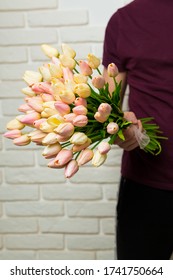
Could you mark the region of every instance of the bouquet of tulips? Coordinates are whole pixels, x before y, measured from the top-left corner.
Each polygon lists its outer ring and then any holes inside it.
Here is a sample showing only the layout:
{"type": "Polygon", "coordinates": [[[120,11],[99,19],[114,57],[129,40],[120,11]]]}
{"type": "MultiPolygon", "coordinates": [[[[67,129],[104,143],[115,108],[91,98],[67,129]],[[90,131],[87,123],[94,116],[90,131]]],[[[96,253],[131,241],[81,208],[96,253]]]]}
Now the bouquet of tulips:
{"type": "MultiPolygon", "coordinates": [[[[109,88],[100,70],[100,59],[92,54],[88,54],[87,59],[77,61],[75,52],[68,44],[62,44],[62,51],[61,53],[54,47],[47,45],[42,45],[42,49],[45,55],[49,57],[49,61],[41,66],[38,71],[25,71],[23,78],[27,85],[22,91],[25,96],[25,102],[17,109],[22,113],[17,116],[6,125],[8,130],[3,136],[12,139],[14,144],[20,146],[27,145],[31,142],[44,146],[42,155],[49,160],[48,167],[55,168],[64,168],[65,172],[65,177],[69,178],[75,174],[79,169],[79,167],[91,161],[93,165],[97,167],[104,163],[111,146],[117,137],[124,139],[123,131],[132,123],[126,120],[120,106],[120,97],[121,83],[116,83],[116,77],[118,74],[118,69],[114,63],[108,64],[108,75],[114,80],[115,86],[115,90],[110,94],[109,88]]],[[[157,154],[161,152],[161,146],[159,140],[159,128],[155,123],[151,122],[152,118],[140,119],[144,130],[142,133],[137,129],[135,133],[140,146],[145,151],[153,154],[157,154]]]]}

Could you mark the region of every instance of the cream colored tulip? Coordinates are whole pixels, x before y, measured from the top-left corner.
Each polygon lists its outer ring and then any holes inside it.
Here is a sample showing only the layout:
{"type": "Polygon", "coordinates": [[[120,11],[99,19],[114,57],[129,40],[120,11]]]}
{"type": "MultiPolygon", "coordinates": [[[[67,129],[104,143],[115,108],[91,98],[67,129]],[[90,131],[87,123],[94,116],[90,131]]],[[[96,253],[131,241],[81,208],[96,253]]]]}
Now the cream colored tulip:
{"type": "Polygon", "coordinates": [[[42,76],[39,72],[33,71],[25,71],[23,78],[26,83],[30,86],[31,86],[35,83],[41,82],[42,80],[42,76]]]}
{"type": "Polygon", "coordinates": [[[72,49],[68,44],[64,44],[64,42],[61,46],[62,48],[63,54],[68,57],[74,58],[76,55],[76,51],[75,53],[74,49],[72,49]]]}
{"type": "Polygon", "coordinates": [[[58,57],[59,53],[57,49],[51,46],[46,44],[42,44],[41,46],[42,50],[46,56],[48,56],[50,58],[54,57],[58,57]]]}

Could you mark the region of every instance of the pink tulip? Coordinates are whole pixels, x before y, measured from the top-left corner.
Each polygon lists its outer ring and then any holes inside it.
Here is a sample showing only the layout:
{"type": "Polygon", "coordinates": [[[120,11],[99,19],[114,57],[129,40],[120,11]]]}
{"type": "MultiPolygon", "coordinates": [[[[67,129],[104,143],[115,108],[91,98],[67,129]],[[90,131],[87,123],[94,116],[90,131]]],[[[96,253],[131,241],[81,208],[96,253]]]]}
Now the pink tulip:
{"type": "Polygon", "coordinates": [[[20,137],[22,135],[21,130],[16,129],[8,131],[6,133],[5,132],[3,136],[10,139],[14,139],[20,137]]]}
{"type": "Polygon", "coordinates": [[[118,74],[119,73],[118,70],[117,66],[113,63],[110,63],[107,68],[108,76],[112,77],[116,77],[118,74]]]}
{"type": "Polygon", "coordinates": [[[80,166],[85,164],[90,161],[93,157],[94,153],[93,154],[93,150],[89,149],[86,149],[82,150],[77,159],[78,165],[80,166]]]}
{"type": "Polygon", "coordinates": [[[58,168],[62,168],[65,166],[58,166],[55,162],[55,157],[52,159],[51,160],[48,164],[47,166],[50,168],[55,168],[60,169],[58,168]]]}
{"type": "Polygon", "coordinates": [[[114,122],[110,122],[107,126],[107,132],[110,134],[116,134],[118,132],[119,128],[118,124],[114,122]]]}
{"type": "Polygon", "coordinates": [[[83,106],[87,107],[87,103],[86,99],[81,97],[77,97],[74,102],[75,106],[83,105],[83,106]]]}
{"type": "Polygon", "coordinates": [[[54,63],[54,64],[59,66],[60,65],[60,61],[59,58],[58,58],[54,56],[52,58],[52,63],[54,63]]]}
{"type": "Polygon", "coordinates": [[[94,118],[99,122],[104,123],[107,119],[108,117],[104,115],[97,111],[94,115],[94,118]]]}
{"type": "Polygon", "coordinates": [[[111,147],[109,143],[107,142],[101,142],[100,144],[99,142],[98,149],[101,154],[106,154],[110,151],[111,147]]]}
{"type": "Polygon", "coordinates": [[[58,134],[56,136],[57,141],[61,143],[67,142],[69,140],[70,136],[62,136],[58,134]]]}
{"type": "Polygon", "coordinates": [[[78,105],[79,106],[75,106],[73,109],[73,113],[75,113],[77,115],[87,115],[88,110],[87,109],[86,107],[82,105],[78,105]]]}
{"type": "Polygon", "coordinates": [[[79,168],[78,164],[76,160],[72,159],[65,167],[65,177],[67,178],[71,178],[79,169],[79,168]]]}
{"type": "Polygon", "coordinates": [[[34,113],[29,113],[25,115],[21,116],[20,121],[22,123],[28,125],[33,125],[34,121],[35,121],[41,118],[40,114],[37,112],[32,112],[34,113]]]}
{"type": "Polygon", "coordinates": [[[90,67],[86,61],[80,60],[79,63],[80,71],[83,75],[88,76],[92,75],[92,71],[93,72],[91,67],[90,67]]]}
{"type": "Polygon", "coordinates": [[[54,105],[57,110],[61,115],[65,115],[70,113],[70,109],[71,110],[69,105],[61,101],[56,101],[54,105]]]}
{"type": "Polygon", "coordinates": [[[41,94],[41,95],[43,102],[55,101],[53,100],[55,100],[53,96],[53,95],[45,93],[41,94]]]}
{"type": "Polygon", "coordinates": [[[25,113],[32,110],[32,109],[28,104],[24,103],[25,104],[20,105],[18,109],[18,111],[25,113]]]}
{"type": "Polygon", "coordinates": [[[83,127],[87,125],[88,121],[88,120],[87,116],[83,115],[78,115],[74,118],[73,123],[73,125],[79,127],[83,127]]]}
{"type": "Polygon", "coordinates": [[[73,113],[68,113],[70,114],[67,114],[63,116],[65,121],[65,122],[69,122],[73,123],[74,118],[77,116],[77,115],[73,113]]]}
{"type": "Polygon", "coordinates": [[[42,123],[46,121],[46,118],[42,118],[40,119],[39,119],[33,122],[34,127],[38,129],[39,129],[39,128],[41,124],[42,123]]]}
{"type": "Polygon", "coordinates": [[[112,110],[112,107],[107,103],[101,103],[98,108],[98,112],[103,115],[105,115],[105,117],[109,116],[112,110]]]}
{"type": "Polygon", "coordinates": [[[29,144],[31,140],[30,137],[29,138],[27,134],[25,134],[21,136],[17,138],[16,137],[13,141],[13,145],[14,144],[18,146],[24,146],[29,144]]]}
{"type": "Polygon", "coordinates": [[[57,155],[55,158],[55,164],[59,167],[66,165],[72,158],[73,156],[73,154],[72,150],[64,149],[62,149],[57,155]]]}
{"type": "Polygon", "coordinates": [[[71,70],[67,67],[63,67],[63,77],[65,81],[68,80],[73,80],[73,74],[72,70],[71,70]]]}
{"type": "Polygon", "coordinates": [[[37,112],[42,112],[43,110],[43,106],[42,105],[43,103],[42,98],[38,99],[37,97],[32,97],[34,98],[30,98],[29,102],[28,100],[28,105],[34,110],[37,112]]]}
{"type": "Polygon", "coordinates": [[[103,88],[105,84],[105,80],[103,76],[102,75],[98,75],[100,76],[93,77],[92,82],[93,86],[98,89],[102,89],[103,88]]]}
{"type": "Polygon", "coordinates": [[[69,122],[64,122],[66,123],[60,123],[62,124],[58,125],[58,127],[54,129],[55,132],[64,137],[70,137],[74,132],[74,128],[73,124],[69,122]]]}
{"type": "Polygon", "coordinates": [[[88,138],[86,142],[85,143],[80,145],[74,144],[72,148],[73,153],[74,152],[78,152],[88,147],[91,143],[92,142],[91,139],[88,138]]]}
{"type": "Polygon", "coordinates": [[[47,159],[55,157],[60,151],[62,148],[60,144],[58,143],[57,143],[50,145],[46,146],[44,150],[43,151],[42,155],[47,159]]]}
{"type": "Polygon", "coordinates": [[[37,93],[44,93],[53,94],[54,92],[52,88],[50,83],[48,82],[39,82],[41,83],[36,83],[32,85],[32,90],[37,93]]]}

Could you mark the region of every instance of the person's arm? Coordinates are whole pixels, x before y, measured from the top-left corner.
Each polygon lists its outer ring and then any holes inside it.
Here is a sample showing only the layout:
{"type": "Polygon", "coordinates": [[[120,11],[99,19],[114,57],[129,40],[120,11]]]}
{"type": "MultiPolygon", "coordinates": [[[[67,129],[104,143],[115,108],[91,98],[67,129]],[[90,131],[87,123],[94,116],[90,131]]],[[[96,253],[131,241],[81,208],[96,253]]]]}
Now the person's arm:
{"type": "MultiPolygon", "coordinates": [[[[132,126],[131,124],[124,132],[125,141],[124,139],[124,141],[117,137],[116,141],[113,143],[115,144],[127,151],[130,151],[134,149],[139,146],[134,133],[134,127],[133,129],[134,124],[136,126],[142,131],[142,125],[140,121],[138,120],[133,112],[124,112],[124,118],[132,122],[132,126]]],[[[127,84],[127,73],[125,72],[121,72],[116,76],[116,80],[119,84],[120,80],[122,82],[121,87],[121,105],[122,105],[125,92],[127,84]]],[[[110,76],[109,78],[106,68],[104,68],[103,74],[106,81],[107,82],[109,83],[109,88],[110,92],[113,92],[115,85],[113,80],[110,76]]]]}

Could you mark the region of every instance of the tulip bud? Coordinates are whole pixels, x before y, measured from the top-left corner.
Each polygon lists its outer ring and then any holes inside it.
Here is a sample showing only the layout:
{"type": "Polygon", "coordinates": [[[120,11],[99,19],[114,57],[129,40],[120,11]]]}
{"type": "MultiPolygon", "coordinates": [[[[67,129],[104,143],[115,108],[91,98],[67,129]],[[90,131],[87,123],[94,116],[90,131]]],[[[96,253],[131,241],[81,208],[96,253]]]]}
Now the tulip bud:
{"type": "Polygon", "coordinates": [[[47,119],[47,122],[51,125],[55,127],[59,125],[64,122],[64,118],[60,115],[59,114],[55,114],[51,116],[47,119]]]}
{"type": "Polygon", "coordinates": [[[105,80],[103,76],[102,75],[98,75],[100,76],[93,77],[92,82],[93,86],[98,89],[99,89],[103,88],[105,84],[105,80]]]}
{"type": "Polygon", "coordinates": [[[63,67],[63,75],[64,81],[71,80],[73,80],[73,74],[72,70],[71,70],[67,67],[63,67]]]}
{"type": "Polygon", "coordinates": [[[22,92],[23,93],[28,96],[32,97],[36,95],[34,91],[29,87],[26,87],[21,90],[22,92]]]}
{"type": "Polygon", "coordinates": [[[47,121],[45,121],[41,123],[39,127],[39,129],[43,132],[47,133],[55,131],[54,130],[55,126],[50,125],[47,121]]]}
{"type": "Polygon", "coordinates": [[[93,150],[89,149],[85,149],[81,151],[77,159],[78,165],[80,166],[85,164],[90,161],[93,157],[94,153],[93,150]]]}
{"type": "Polygon", "coordinates": [[[18,109],[19,112],[21,112],[25,113],[32,110],[32,109],[29,105],[25,103],[25,104],[20,105],[18,109]]]}
{"type": "Polygon", "coordinates": [[[119,128],[118,124],[114,122],[110,122],[107,126],[107,132],[110,134],[116,134],[118,132],[119,128]]]}
{"type": "Polygon", "coordinates": [[[75,68],[76,64],[76,63],[74,59],[63,54],[59,56],[60,61],[64,67],[67,67],[72,70],[75,68]]]}
{"type": "Polygon", "coordinates": [[[63,54],[68,57],[74,58],[76,56],[76,52],[68,45],[67,44],[63,44],[61,45],[63,53],[63,54]]]}
{"type": "Polygon", "coordinates": [[[79,168],[78,164],[76,160],[72,159],[65,167],[65,177],[67,178],[71,178],[79,169],[79,168]]]}
{"type": "Polygon", "coordinates": [[[60,167],[65,165],[72,159],[73,155],[73,154],[72,150],[64,149],[62,149],[57,155],[55,158],[55,161],[54,161],[57,166],[60,167]]]}
{"type": "Polygon", "coordinates": [[[81,145],[85,143],[86,143],[86,142],[88,139],[87,135],[82,132],[75,132],[70,139],[71,144],[81,145]]]}
{"type": "Polygon", "coordinates": [[[60,144],[58,143],[54,143],[56,144],[49,145],[45,147],[42,153],[42,154],[46,159],[54,157],[59,153],[62,148],[60,144]]]}
{"type": "Polygon", "coordinates": [[[79,63],[79,65],[81,73],[82,74],[86,76],[91,76],[93,72],[91,67],[90,67],[86,61],[80,60],[79,63]]]}
{"type": "Polygon", "coordinates": [[[37,93],[46,93],[53,94],[54,92],[50,83],[46,82],[42,82],[38,83],[34,83],[32,86],[32,90],[37,93]]]}
{"type": "Polygon", "coordinates": [[[77,97],[74,102],[75,106],[84,105],[82,106],[87,107],[87,103],[86,99],[81,97],[77,97]]]}
{"type": "Polygon", "coordinates": [[[108,76],[111,77],[116,77],[118,74],[119,73],[118,70],[117,66],[113,63],[110,63],[107,68],[108,76]]]}
{"type": "Polygon", "coordinates": [[[59,114],[64,115],[68,114],[69,112],[70,114],[70,110],[71,110],[69,105],[61,101],[56,101],[54,105],[59,114]]]}
{"type": "Polygon", "coordinates": [[[98,122],[103,123],[107,120],[108,117],[106,115],[102,114],[101,113],[97,111],[94,115],[94,117],[98,122]]]}
{"type": "Polygon", "coordinates": [[[88,77],[82,74],[74,74],[73,80],[74,78],[75,83],[79,84],[82,83],[87,83],[88,79],[88,77]]]}
{"type": "Polygon", "coordinates": [[[50,82],[52,77],[48,67],[42,66],[38,68],[40,69],[39,70],[42,76],[44,81],[50,82]]]}
{"type": "Polygon", "coordinates": [[[107,158],[107,154],[102,154],[98,151],[100,150],[96,150],[93,157],[92,161],[92,165],[96,167],[98,167],[104,163],[107,158]]]}
{"type": "Polygon", "coordinates": [[[54,57],[58,57],[59,53],[57,49],[49,45],[45,44],[43,44],[42,46],[41,44],[42,51],[43,49],[44,54],[50,58],[54,57]]]}
{"type": "Polygon", "coordinates": [[[57,138],[57,134],[55,132],[51,132],[49,133],[45,136],[45,137],[42,142],[43,145],[49,145],[54,144],[58,142],[57,138]]]}
{"type": "Polygon", "coordinates": [[[7,132],[3,134],[3,136],[10,139],[14,139],[20,137],[22,135],[21,130],[15,129],[8,131],[7,132]]]}
{"type": "Polygon", "coordinates": [[[106,154],[110,151],[111,147],[109,143],[107,142],[101,142],[100,144],[99,142],[98,148],[98,152],[99,150],[100,154],[106,154]]]}
{"type": "Polygon", "coordinates": [[[88,120],[87,116],[83,115],[78,115],[74,118],[73,123],[73,125],[79,127],[83,127],[87,125],[88,121],[88,120]]]}
{"type": "Polygon", "coordinates": [[[41,124],[42,123],[46,121],[46,118],[42,118],[40,119],[39,119],[33,122],[34,127],[38,129],[39,129],[39,128],[41,124]]]}
{"type": "Polygon", "coordinates": [[[77,115],[87,115],[88,110],[87,109],[86,107],[82,105],[78,105],[79,106],[75,106],[73,109],[73,113],[75,113],[77,115]]]}
{"type": "Polygon", "coordinates": [[[59,95],[60,98],[64,103],[69,104],[73,103],[75,99],[75,95],[74,94],[71,90],[65,89],[66,90],[62,90],[59,95]]]}
{"type": "Polygon", "coordinates": [[[72,113],[70,113],[63,116],[64,118],[65,123],[66,122],[70,122],[73,123],[73,121],[76,116],[76,114],[72,113]]]}
{"type": "Polygon", "coordinates": [[[25,114],[27,115],[20,116],[20,122],[26,125],[33,125],[34,121],[40,119],[41,117],[39,113],[37,112],[33,112],[31,113],[25,114]]]}
{"type": "Polygon", "coordinates": [[[77,84],[74,89],[74,93],[78,94],[80,97],[85,98],[89,97],[91,95],[91,91],[90,87],[86,84],[84,83],[80,83],[82,84],[77,84]]]}
{"type": "Polygon", "coordinates": [[[55,132],[62,136],[69,137],[74,133],[74,128],[73,124],[69,122],[66,122],[61,124],[56,128],[54,130],[55,132]]]}
{"type": "Polygon", "coordinates": [[[56,65],[52,63],[49,63],[48,66],[51,76],[51,77],[60,78],[63,76],[63,72],[61,66],[60,65],[56,65]]]}
{"type": "Polygon", "coordinates": [[[53,96],[53,95],[45,93],[41,94],[41,95],[43,102],[55,101],[54,97],[53,96]]]}
{"type": "Polygon", "coordinates": [[[34,84],[42,81],[42,76],[39,72],[31,71],[25,71],[23,78],[26,83],[30,86],[32,86],[34,84]]]}
{"type": "Polygon", "coordinates": [[[103,115],[105,115],[105,117],[109,116],[112,110],[112,107],[107,103],[101,103],[98,108],[98,112],[103,115]]]}
{"type": "Polygon", "coordinates": [[[12,119],[14,120],[9,121],[6,126],[8,130],[12,130],[16,129],[20,130],[24,128],[26,126],[24,124],[17,119],[12,119]]]}
{"type": "Polygon", "coordinates": [[[37,144],[42,144],[42,141],[47,134],[39,130],[35,130],[31,132],[27,135],[30,137],[31,141],[37,144]]]}
{"type": "Polygon", "coordinates": [[[59,133],[58,135],[57,133],[56,138],[58,142],[62,142],[63,143],[68,141],[70,137],[71,136],[61,136],[59,133]]]}
{"type": "Polygon", "coordinates": [[[31,98],[30,99],[28,102],[28,104],[30,107],[31,108],[37,112],[41,113],[43,109],[42,103],[43,105],[42,97],[40,100],[37,98],[33,98],[35,97],[31,98]]]}
{"type": "Polygon", "coordinates": [[[72,148],[73,153],[74,152],[78,152],[88,147],[91,143],[92,142],[91,139],[88,138],[86,142],[85,143],[80,145],[74,144],[72,148]]]}
{"type": "Polygon", "coordinates": [[[97,69],[99,67],[100,63],[100,59],[98,58],[94,55],[90,53],[91,54],[88,54],[87,58],[89,66],[93,69],[97,69]]]}
{"type": "Polygon", "coordinates": [[[31,140],[28,136],[29,135],[25,134],[21,136],[17,138],[16,137],[13,141],[13,145],[14,144],[18,146],[24,146],[29,144],[31,140]]]}

